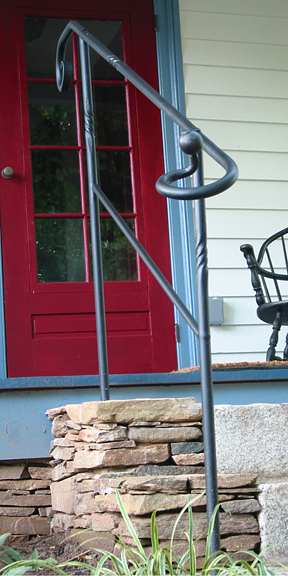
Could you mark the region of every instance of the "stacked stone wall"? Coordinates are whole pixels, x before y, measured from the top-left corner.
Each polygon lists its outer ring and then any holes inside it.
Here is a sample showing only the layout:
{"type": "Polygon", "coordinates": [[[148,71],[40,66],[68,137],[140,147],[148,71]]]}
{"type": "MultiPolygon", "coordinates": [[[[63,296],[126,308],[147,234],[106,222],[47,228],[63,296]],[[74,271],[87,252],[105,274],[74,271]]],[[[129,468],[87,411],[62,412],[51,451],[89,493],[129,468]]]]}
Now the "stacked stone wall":
{"type": "MultiPolygon", "coordinates": [[[[205,554],[205,530],[207,525],[201,405],[192,398],[177,399],[129,400],[84,403],[49,410],[48,415],[52,422],[52,431],[55,438],[51,455],[53,468],[51,488],[52,506],[55,513],[53,529],[74,532],[84,528],[92,528],[97,532],[92,545],[118,553],[119,546],[117,542],[119,535],[127,545],[133,544],[130,534],[119,510],[116,495],[117,488],[142,544],[149,550],[150,544],[150,518],[153,511],[158,509],[157,520],[160,542],[163,546],[168,544],[174,523],[180,511],[189,499],[193,500],[194,537],[199,539],[196,545],[199,567],[205,554]]],[[[259,490],[255,485],[256,474],[220,474],[218,479],[220,507],[221,547],[229,552],[236,552],[241,549],[252,550],[258,547],[260,542],[257,515],[260,508],[257,498],[259,490]]],[[[178,553],[188,548],[183,533],[188,530],[188,514],[184,514],[175,534],[175,543],[178,553]]]]}
{"type": "Polygon", "coordinates": [[[51,477],[51,469],[49,464],[49,460],[46,462],[31,462],[4,464],[0,465],[0,534],[7,533],[21,536],[46,535],[50,534],[50,524],[53,514],[51,503],[50,487],[51,477]]]}

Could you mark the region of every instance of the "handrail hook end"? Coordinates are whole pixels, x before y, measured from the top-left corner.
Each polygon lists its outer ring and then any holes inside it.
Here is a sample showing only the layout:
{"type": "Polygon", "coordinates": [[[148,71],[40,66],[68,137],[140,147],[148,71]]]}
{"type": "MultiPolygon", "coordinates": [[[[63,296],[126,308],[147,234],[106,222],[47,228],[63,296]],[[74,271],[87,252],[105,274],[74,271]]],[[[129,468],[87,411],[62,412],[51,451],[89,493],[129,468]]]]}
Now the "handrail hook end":
{"type": "Polygon", "coordinates": [[[56,70],[56,77],[57,87],[60,92],[65,92],[69,90],[73,76],[73,66],[72,62],[68,61],[61,61],[57,67],[56,70]]]}

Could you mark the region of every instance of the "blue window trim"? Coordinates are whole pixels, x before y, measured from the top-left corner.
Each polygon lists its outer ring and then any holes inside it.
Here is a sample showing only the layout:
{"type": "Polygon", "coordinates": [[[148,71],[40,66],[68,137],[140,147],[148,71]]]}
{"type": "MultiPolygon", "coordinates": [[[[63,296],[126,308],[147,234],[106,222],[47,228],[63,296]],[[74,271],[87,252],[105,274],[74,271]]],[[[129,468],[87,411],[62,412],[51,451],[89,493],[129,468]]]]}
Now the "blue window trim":
{"type": "MultiPolygon", "coordinates": [[[[159,88],[160,93],[179,110],[185,114],[185,99],[179,11],[178,0],[154,0],[154,8],[157,19],[156,42],[158,66],[159,88]]],[[[197,319],[196,265],[192,201],[177,201],[168,199],[167,204],[172,276],[173,287],[191,312],[197,319]]],[[[199,365],[199,347],[198,340],[177,310],[175,310],[175,322],[179,327],[179,340],[177,347],[178,369],[199,365]]],[[[165,172],[188,165],[186,160],[178,145],[180,130],[162,113],[163,148],[165,172]]]]}

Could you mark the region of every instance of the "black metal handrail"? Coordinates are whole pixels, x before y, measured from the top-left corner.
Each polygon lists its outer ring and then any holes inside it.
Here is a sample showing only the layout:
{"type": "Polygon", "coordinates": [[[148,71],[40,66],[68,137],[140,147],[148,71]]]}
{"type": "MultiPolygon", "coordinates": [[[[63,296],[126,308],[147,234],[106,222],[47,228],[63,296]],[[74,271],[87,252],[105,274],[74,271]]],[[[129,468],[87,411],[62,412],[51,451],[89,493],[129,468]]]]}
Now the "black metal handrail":
{"type": "MultiPolygon", "coordinates": [[[[230,187],[237,180],[238,172],[236,164],[229,156],[204,135],[184,116],[127,65],[111,52],[86,29],[76,21],[71,21],[64,30],[58,42],[56,60],[56,77],[58,89],[63,92],[69,89],[73,75],[73,67],[71,62],[65,62],[65,54],[67,42],[73,31],[79,36],[84,113],[91,227],[92,257],[94,280],[96,322],[99,366],[99,377],[102,401],[109,399],[109,384],[102,262],[99,205],[100,200],[167,294],[199,339],[204,448],[207,503],[207,514],[209,522],[218,503],[217,474],[211,355],[208,288],[207,237],[205,207],[205,198],[219,194],[230,187]],[[89,53],[88,46],[93,49],[126,78],[183,130],[179,142],[181,149],[190,156],[190,165],[186,168],[174,171],[160,177],[156,184],[157,191],[167,197],[180,200],[194,200],[196,247],[197,279],[198,323],[110,202],[97,183],[97,164],[93,114],[92,89],[89,53]],[[204,185],[202,149],[225,169],[225,175],[212,184],[204,185]],[[172,185],[176,181],[193,175],[193,187],[179,188],[172,185]]],[[[214,552],[220,549],[220,536],[219,515],[217,512],[212,538],[211,551],[214,552]]]]}
{"type": "MultiPolygon", "coordinates": [[[[73,68],[70,62],[64,62],[66,45],[69,38],[73,31],[120,73],[124,76],[150,100],[184,131],[199,131],[195,125],[176,109],[163,97],[118,57],[114,54],[90,33],[89,31],[76,21],[71,21],[66,27],[60,37],[57,48],[56,61],[56,77],[58,89],[62,91],[69,89],[73,74],[73,68]]],[[[205,135],[201,134],[203,142],[203,150],[225,169],[226,174],[217,181],[211,184],[198,186],[196,194],[195,188],[175,189],[171,188],[170,183],[185,176],[180,171],[172,172],[160,178],[161,186],[161,190],[157,187],[158,191],[171,198],[178,199],[197,199],[210,197],[218,194],[226,190],[234,184],[238,176],[238,169],[236,163],[222,150],[205,135]],[[166,181],[168,188],[165,187],[166,181]]]]}

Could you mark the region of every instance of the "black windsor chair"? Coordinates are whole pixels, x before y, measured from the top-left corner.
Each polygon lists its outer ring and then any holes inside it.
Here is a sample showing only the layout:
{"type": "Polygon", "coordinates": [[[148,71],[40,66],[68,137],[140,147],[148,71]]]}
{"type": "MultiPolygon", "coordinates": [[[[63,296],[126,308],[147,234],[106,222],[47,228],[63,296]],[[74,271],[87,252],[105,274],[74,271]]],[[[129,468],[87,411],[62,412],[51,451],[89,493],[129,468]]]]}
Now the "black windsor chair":
{"type": "Polygon", "coordinates": [[[257,311],[257,316],[264,322],[273,325],[272,334],[269,341],[269,345],[266,356],[266,361],[281,360],[288,361],[288,334],[287,332],[283,358],[276,356],[276,348],[278,341],[279,332],[282,325],[288,326],[288,284],[284,284],[288,279],[288,260],[285,239],[288,241],[288,227],[271,236],[261,245],[257,260],[252,245],[248,244],[241,245],[240,249],[243,253],[248,266],[251,271],[251,280],[258,306],[257,311]],[[285,268],[286,274],[278,272],[285,268]],[[285,287],[286,289],[286,300],[285,297],[285,287]],[[282,289],[281,294],[280,285],[282,289]]]}

